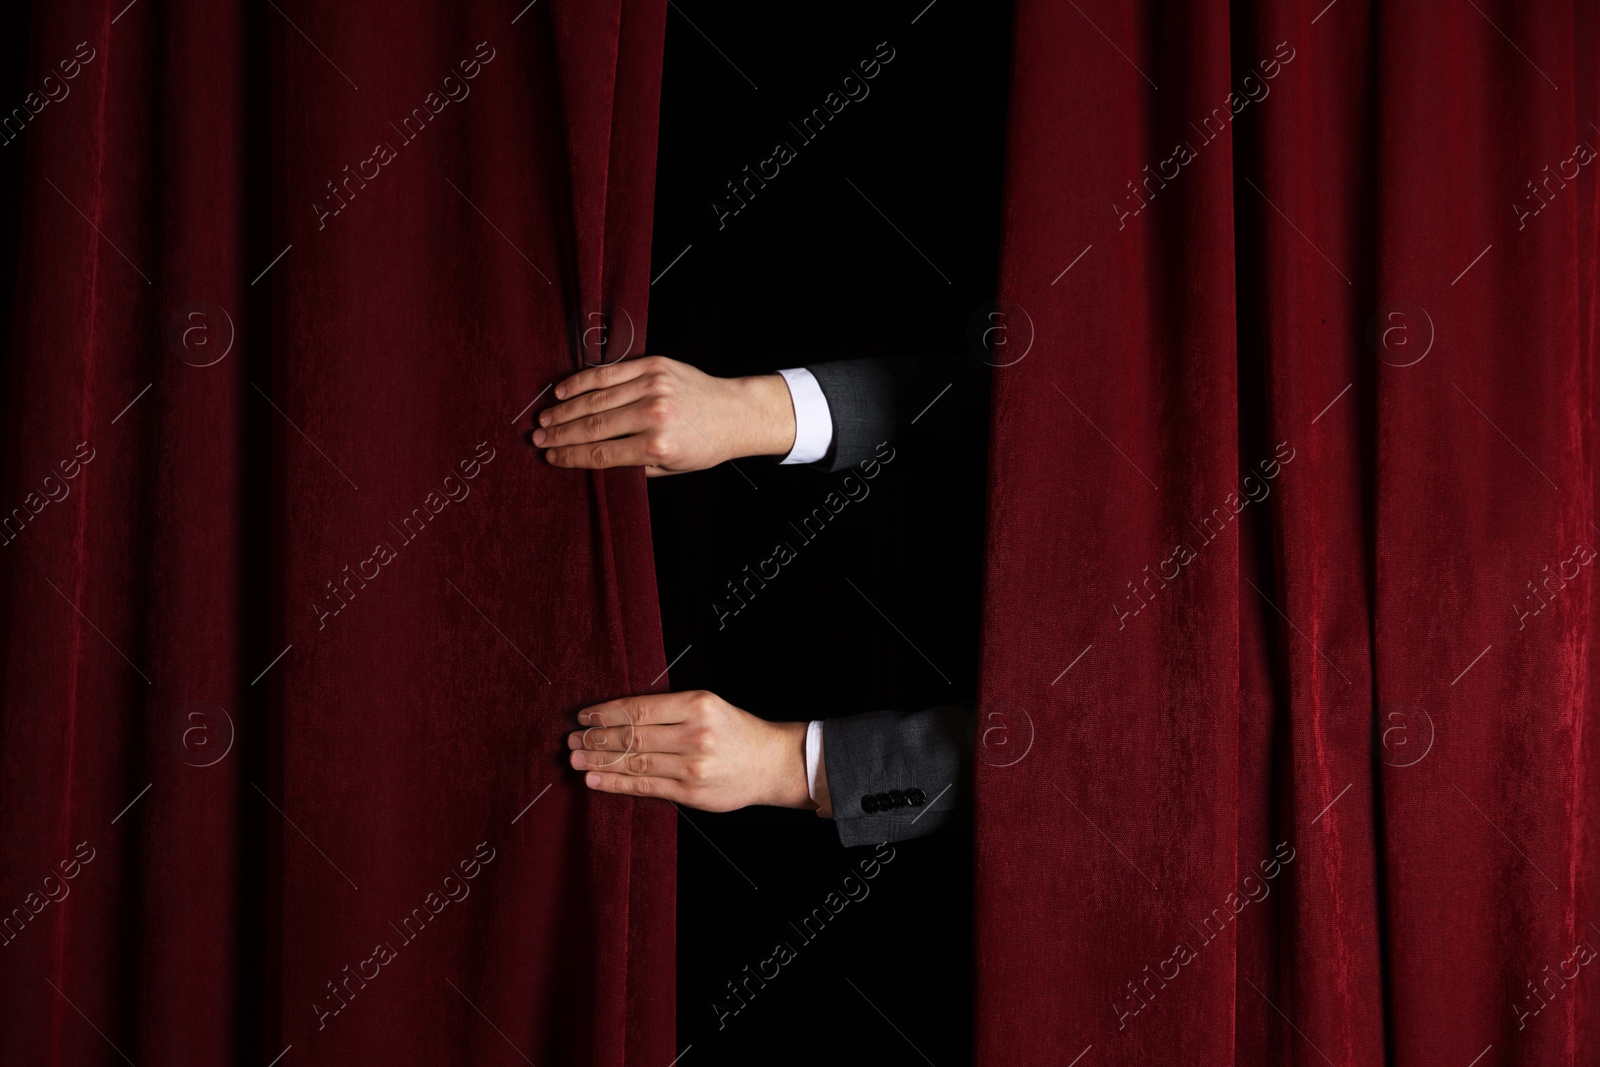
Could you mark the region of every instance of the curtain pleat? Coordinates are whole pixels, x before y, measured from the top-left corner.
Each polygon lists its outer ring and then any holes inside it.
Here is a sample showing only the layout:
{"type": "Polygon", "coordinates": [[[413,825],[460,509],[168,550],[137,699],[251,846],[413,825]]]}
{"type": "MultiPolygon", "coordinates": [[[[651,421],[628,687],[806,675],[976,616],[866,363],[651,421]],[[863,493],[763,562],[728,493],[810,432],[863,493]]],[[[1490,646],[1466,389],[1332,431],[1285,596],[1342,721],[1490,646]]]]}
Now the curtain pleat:
{"type": "MultiPolygon", "coordinates": [[[[0,562],[6,618],[0,742],[0,922],[22,909],[2,936],[0,1027],[7,1062],[362,1062],[669,1062],[673,1059],[674,813],[586,792],[561,758],[578,707],[666,685],[643,479],[635,471],[576,478],[548,468],[525,440],[535,402],[581,363],[586,309],[644,335],[664,3],[445,5],[416,1],[397,6],[274,4],[257,12],[195,4],[55,5],[35,12],[34,82],[88,41],[69,95],[42,110],[26,130],[27,199],[5,488],[30,517],[7,527],[0,562]]],[[[608,361],[640,352],[619,342],[601,347],[608,361]]]]}
{"type": "Polygon", "coordinates": [[[1428,5],[1418,3],[1061,5],[1019,2],[1015,34],[999,310],[1034,339],[1026,359],[996,371],[977,793],[977,1040],[980,1062],[1574,1064],[1593,1060],[1595,912],[1592,706],[1594,326],[1596,263],[1596,14],[1593,3],[1428,5]]]}

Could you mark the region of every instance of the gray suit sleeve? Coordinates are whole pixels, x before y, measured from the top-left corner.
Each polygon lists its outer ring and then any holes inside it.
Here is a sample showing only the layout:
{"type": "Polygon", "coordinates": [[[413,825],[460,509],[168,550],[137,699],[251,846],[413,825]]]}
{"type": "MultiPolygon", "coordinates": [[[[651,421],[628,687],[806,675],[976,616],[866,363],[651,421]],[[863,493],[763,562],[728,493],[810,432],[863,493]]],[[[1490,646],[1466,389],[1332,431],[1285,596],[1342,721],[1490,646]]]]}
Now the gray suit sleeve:
{"type": "Polygon", "coordinates": [[[986,368],[971,356],[946,352],[929,352],[913,355],[879,356],[804,364],[816,380],[828,404],[833,436],[827,453],[816,465],[829,473],[844,470],[874,456],[879,445],[896,439],[899,433],[949,390],[954,394],[943,406],[958,408],[956,418],[970,424],[983,420],[987,394],[986,368]]]}
{"type": "Polygon", "coordinates": [[[968,764],[973,741],[973,709],[971,704],[951,704],[910,713],[883,711],[825,720],[822,733],[824,763],[832,807],[841,842],[847,846],[900,841],[928,834],[946,823],[957,809],[966,805],[968,790],[968,764]]]}
{"type": "Polygon", "coordinates": [[[896,437],[898,414],[896,364],[884,358],[863,358],[807,365],[805,369],[815,377],[827,402],[832,423],[832,440],[827,454],[821,462],[829,472],[844,470],[872,456],[875,446],[896,437]]]}

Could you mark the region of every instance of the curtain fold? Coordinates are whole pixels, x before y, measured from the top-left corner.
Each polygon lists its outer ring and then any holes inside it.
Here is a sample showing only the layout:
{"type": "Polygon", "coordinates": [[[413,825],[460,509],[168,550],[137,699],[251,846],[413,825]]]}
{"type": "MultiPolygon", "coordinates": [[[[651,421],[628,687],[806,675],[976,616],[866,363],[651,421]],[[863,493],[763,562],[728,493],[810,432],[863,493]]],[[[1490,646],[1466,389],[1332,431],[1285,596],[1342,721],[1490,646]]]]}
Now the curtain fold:
{"type": "Polygon", "coordinates": [[[1015,29],[1000,311],[1034,341],[1025,359],[996,370],[977,781],[977,1052],[982,1063],[1238,1063],[1575,1064],[1593,1060],[1600,913],[1594,907],[1592,668],[1596,229],[1596,5],[1337,3],[1333,4],[1057,5],[1020,0],[1015,29]]]}
{"type": "MultiPolygon", "coordinates": [[[[1022,2],[1016,13],[1002,239],[999,321],[1013,350],[1034,331],[1026,356],[994,371],[984,632],[980,671],[975,914],[978,1055],[982,1061],[1066,1062],[1116,1028],[1109,1001],[1171,950],[1189,915],[1232,881],[1236,852],[1238,675],[1237,542],[1220,537],[1184,568],[1184,580],[1141,601],[1136,592],[1198,517],[1236,486],[1237,436],[1231,160],[1216,148],[1142,212],[1134,190],[1153,149],[1187,118],[1185,104],[1227,97],[1229,12],[1222,2],[1168,8],[1098,5],[1089,14],[1113,40],[1150,43],[1143,65],[1160,68],[1159,92],[1113,48],[1108,62],[1090,42],[1101,39],[1073,7],[1022,2]],[[1025,1027],[1008,1009],[1028,989],[1025,1027]]],[[[1127,1030],[1127,1062],[1220,1062],[1233,1055],[1228,1026],[1190,1024],[1231,1014],[1231,982],[1192,980],[1187,1009],[1127,1030]]],[[[1219,942],[1199,964],[1210,975],[1232,975],[1233,946],[1219,942]]]]}
{"type": "MultiPolygon", "coordinates": [[[[12,117],[28,162],[0,524],[0,1033],[8,1062],[307,1062],[664,1064],[673,1061],[674,812],[584,791],[559,758],[578,706],[666,685],[643,481],[635,472],[565,475],[540,463],[523,436],[547,386],[580,366],[637,356],[645,325],[663,2],[233,7],[176,0],[110,9],[73,1],[34,11],[32,95],[12,117]]],[[[1017,2],[997,327],[1013,353],[995,373],[976,799],[977,1053],[981,1062],[1579,1064],[1593,1060],[1600,917],[1594,898],[1593,704],[1595,299],[1600,251],[1595,5],[1336,0],[1317,11],[1244,3],[1017,2]]]]}
{"type": "Polygon", "coordinates": [[[10,525],[0,557],[6,618],[0,748],[1,889],[6,917],[0,1024],[7,1058],[32,1063],[273,1061],[430,1063],[672,1061],[675,813],[585,791],[560,758],[579,706],[666,685],[643,479],[635,471],[576,478],[547,468],[525,440],[536,400],[583,363],[635,355],[644,329],[664,3],[441,5],[417,1],[397,6],[139,4],[116,12],[77,2],[35,12],[34,82],[77,54],[70,94],[42,109],[12,151],[27,151],[27,200],[5,484],[10,525]]]}

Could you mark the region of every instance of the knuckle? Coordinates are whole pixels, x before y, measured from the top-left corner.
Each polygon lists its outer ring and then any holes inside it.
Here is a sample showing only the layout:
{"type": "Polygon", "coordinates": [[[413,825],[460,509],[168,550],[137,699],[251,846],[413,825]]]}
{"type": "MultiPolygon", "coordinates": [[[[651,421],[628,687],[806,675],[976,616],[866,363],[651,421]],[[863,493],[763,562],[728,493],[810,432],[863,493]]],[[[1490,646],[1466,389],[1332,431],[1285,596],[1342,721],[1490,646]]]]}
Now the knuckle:
{"type": "Polygon", "coordinates": [[[648,419],[658,424],[664,423],[673,415],[673,405],[663,396],[659,396],[645,404],[644,412],[648,419]]]}
{"type": "Polygon", "coordinates": [[[708,767],[706,761],[699,759],[690,759],[685,762],[685,777],[691,782],[698,783],[704,781],[708,773],[708,767]]]}
{"type": "Polygon", "coordinates": [[[597,445],[590,451],[590,459],[593,466],[598,468],[609,466],[612,456],[612,452],[611,448],[605,445],[597,445]]]}
{"type": "Polygon", "coordinates": [[[634,754],[627,758],[627,768],[635,774],[644,775],[649,775],[651,767],[651,758],[645,754],[634,754]]]}
{"type": "Polygon", "coordinates": [[[646,438],[644,445],[644,452],[647,459],[658,465],[668,462],[676,457],[676,450],[672,443],[664,434],[653,434],[646,438]]]}
{"type": "Polygon", "coordinates": [[[582,425],[585,431],[593,435],[598,435],[604,430],[604,420],[601,414],[590,414],[582,420],[582,425]]]}

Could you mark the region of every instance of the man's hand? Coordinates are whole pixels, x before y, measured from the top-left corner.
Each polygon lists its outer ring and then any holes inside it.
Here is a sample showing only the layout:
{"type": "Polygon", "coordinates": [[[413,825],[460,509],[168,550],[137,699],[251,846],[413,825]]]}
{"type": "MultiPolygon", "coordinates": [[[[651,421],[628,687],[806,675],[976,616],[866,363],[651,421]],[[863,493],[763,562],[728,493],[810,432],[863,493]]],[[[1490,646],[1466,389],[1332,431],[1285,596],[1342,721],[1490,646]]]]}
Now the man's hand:
{"type": "Polygon", "coordinates": [[[657,356],[583,370],[558,384],[553,393],[562,402],[541,413],[532,439],[553,466],[599,469],[622,466],[645,466],[647,476],[702,470],[739,457],[788,454],[795,439],[795,417],[787,386],[779,374],[727,379],[710,376],[687,364],[657,356]]]}
{"type": "Polygon", "coordinates": [[[589,728],[568,735],[571,766],[586,771],[585,784],[593,790],[630,795],[657,797],[702,810],[721,812],[756,804],[816,810],[808,791],[805,758],[806,723],[768,723],[703,690],[626,698],[599,704],[579,712],[578,721],[589,728]]]}

